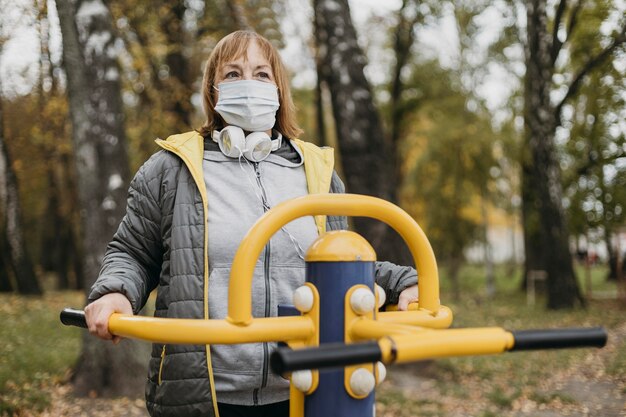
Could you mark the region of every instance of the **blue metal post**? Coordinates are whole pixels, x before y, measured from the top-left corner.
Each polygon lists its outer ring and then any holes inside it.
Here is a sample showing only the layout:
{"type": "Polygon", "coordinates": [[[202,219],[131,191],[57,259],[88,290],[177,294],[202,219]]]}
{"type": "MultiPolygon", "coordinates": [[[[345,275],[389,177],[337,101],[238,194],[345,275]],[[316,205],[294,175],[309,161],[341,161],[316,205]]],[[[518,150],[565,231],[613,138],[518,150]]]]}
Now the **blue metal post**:
{"type": "MultiPolygon", "coordinates": [[[[374,261],[336,261],[337,258],[346,258],[333,252],[328,261],[307,261],[306,280],[314,285],[319,292],[320,306],[320,344],[336,342],[344,342],[344,313],[346,292],[355,285],[362,284],[367,286],[374,292],[374,261]]],[[[318,387],[312,394],[305,397],[305,417],[373,417],[374,412],[375,396],[373,391],[365,399],[357,399],[350,396],[344,387],[344,369],[320,370],[318,387]]],[[[348,246],[354,236],[350,236],[345,241],[348,246]]],[[[355,249],[347,247],[346,251],[350,252],[355,249]]],[[[351,252],[348,258],[356,259],[351,252]]],[[[355,235],[360,239],[361,237],[351,232],[343,232],[355,235]]],[[[318,250],[316,259],[321,258],[318,250]]],[[[363,256],[366,260],[369,256],[363,256]]]]}

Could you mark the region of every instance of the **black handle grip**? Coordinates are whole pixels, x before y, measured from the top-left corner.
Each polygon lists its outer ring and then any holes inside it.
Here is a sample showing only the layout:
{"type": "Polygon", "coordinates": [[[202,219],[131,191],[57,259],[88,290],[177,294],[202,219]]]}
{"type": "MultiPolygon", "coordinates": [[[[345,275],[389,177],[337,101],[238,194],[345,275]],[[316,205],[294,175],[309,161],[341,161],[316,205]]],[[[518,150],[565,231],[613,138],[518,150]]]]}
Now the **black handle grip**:
{"type": "Polygon", "coordinates": [[[308,369],[313,369],[335,367],[340,367],[363,363],[372,363],[380,360],[382,355],[379,345],[375,342],[367,342],[347,345],[342,343],[334,343],[324,344],[318,347],[295,350],[288,348],[279,348],[271,355],[270,364],[273,371],[278,374],[282,374],[286,372],[308,369]]]}
{"type": "Polygon", "coordinates": [[[527,350],[568,348],[581,347],[601,347],[605,346],[608,336],[606,330],[601,327],[595,327],[593,328],[573,328],[557,329],[531,330],[511,331],[514,337],[514,347],[510,350],[527,350]]]}
{"type": "Polygon", "coordinates": [[[60,312],[60,318],[61,321],[64,325],[81,327],[83,328],[87,328],[87,324],[85,319],[85,315],[84,311],[70,308],[66,308],[60,312]]]}

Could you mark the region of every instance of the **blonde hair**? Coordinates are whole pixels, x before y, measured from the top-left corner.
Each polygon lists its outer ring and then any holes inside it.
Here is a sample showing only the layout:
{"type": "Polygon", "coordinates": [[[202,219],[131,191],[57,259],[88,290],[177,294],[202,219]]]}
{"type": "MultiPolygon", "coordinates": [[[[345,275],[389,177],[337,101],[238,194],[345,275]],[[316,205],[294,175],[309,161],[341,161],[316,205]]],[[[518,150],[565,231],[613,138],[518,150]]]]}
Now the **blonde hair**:
{"type": "Polygon", "coordinates": [[[206,118],[204,125],[199,129],[199,133],[205,137],[209,136],[213,130],[221,130],[225,125],[223,119],[215,110],[216,101],[213,89],[219,69],[227,62],[237,59],[242,56],[246,56],[247,49],[251,42],[256,42],[258,46],[270,64],[278,90],[280,106],[276,115],[276,123],[274,128],[288,138],[297,138],[303,131],[297,124],[295,107],[291,96],[289,82],[286,69],[276,49],[266,38],[252,31],[236,31],[226,36],[219,41],[211,53],[205,67],[202,85],[203,108],[206,118]]]}

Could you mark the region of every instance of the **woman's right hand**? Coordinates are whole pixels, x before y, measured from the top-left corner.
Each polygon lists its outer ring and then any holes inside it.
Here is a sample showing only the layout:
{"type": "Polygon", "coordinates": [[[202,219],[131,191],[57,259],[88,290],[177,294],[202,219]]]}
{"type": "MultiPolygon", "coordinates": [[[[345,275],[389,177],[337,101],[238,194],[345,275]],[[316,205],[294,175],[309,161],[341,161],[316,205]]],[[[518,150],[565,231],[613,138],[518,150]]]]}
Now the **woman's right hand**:
{"type": "Polygon", "coordinates": [[[103,296],[98,299],[84,308],[85,316],[89,331],[93,335],[105,340],[112,340],[113,344],[117,344],[121,341],[121,337],[112,335],[108,329],[108,321],[111,314],[116,313],[127,314],[132,315],[133,313],[130,301],[122,293],[111,293],[103,296]]]}

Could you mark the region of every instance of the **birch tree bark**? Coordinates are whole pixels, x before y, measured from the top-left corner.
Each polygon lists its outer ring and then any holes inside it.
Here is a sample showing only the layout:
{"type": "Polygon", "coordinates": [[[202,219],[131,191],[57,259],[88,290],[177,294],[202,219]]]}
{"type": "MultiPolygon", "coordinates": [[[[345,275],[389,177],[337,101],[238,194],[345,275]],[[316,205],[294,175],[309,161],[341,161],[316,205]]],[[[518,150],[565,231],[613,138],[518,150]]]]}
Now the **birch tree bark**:
{"type": "MultiPolygon", "coordinates": [[[[117,61],[121,46],[112,28],[111,17],[107,8],[101,0],[56,0],[63,38],[63,63],[66,73],[72,125],[72,135],[78,179],[78,190],[81,212],[82,236],[84,251],[84,278],[87,291],[97,277],[106,246],[116,230],[124,211],[129,172],[124,130],[120,83],[120,74],[117,61]]],[[[147,357],[139,359],[140,351],[138,342],[126,340],[118,347],[85,334],[81,356],[75,370],[74,383],[76,392],[80,395],[92,394],[103,395],[139,395],[143,390],[147,357]]]]}
{"type": "MultiPolygon", "coordinates": [[[[318,74],[329,88],[335,122],[335,128],[348,192],[375,196],[395,203],[397,199],[396,190],[398,186],[394,166],[394,153],[390,145],[385,139],[381,121],[373,100],[372,90],[364,74],[366,59],[357,42],[357,35],[351,19],[349,6],[347,0],[314,0],[314,24],[319,63],[318,74]]],[[[382,223],[363,218],[354,218],[354,226],[375,248],[379,258],[403,264],[411,262],[406,246],[396,233],[382,223]]]]}

